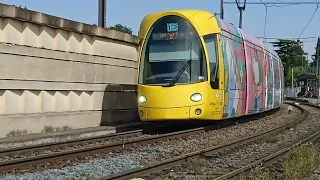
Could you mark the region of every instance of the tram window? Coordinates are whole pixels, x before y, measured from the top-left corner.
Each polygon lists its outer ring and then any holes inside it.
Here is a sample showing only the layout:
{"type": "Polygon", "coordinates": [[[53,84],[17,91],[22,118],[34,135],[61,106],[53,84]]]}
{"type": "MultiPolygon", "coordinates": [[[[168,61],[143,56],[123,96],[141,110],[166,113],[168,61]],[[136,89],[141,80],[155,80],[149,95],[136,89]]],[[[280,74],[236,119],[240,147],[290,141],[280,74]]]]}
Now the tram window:
{"type": "Polygon", "coordinates": [[[204,37],[204,39],[206,44],[208,55],[209,60],[210,68],[211,75],[210,80],[212,88],[216,89],[219,88],[218,65],[217,47],[217,38],[216,34],[211,34],[204,37]]]}
{"type": "Polygon", "coordinates": [[[204,82],[208,79],[207,74],[206,59],[204,58],[203,45],[200,40],[199,36],[196,32],[194,28],[189,22],[182,18],[177,16],[165,16],[154,23],[152,27],[149,31],[144,44],[140,61],[139,76],[139,83],[151,85],[166,85],[170,84],[179,72],[184,69],[183,74],[179,75],[175,85],[184,84],[188,84],[204,82]],[[183,67],[187,64],[186,68],[183,67]]]}

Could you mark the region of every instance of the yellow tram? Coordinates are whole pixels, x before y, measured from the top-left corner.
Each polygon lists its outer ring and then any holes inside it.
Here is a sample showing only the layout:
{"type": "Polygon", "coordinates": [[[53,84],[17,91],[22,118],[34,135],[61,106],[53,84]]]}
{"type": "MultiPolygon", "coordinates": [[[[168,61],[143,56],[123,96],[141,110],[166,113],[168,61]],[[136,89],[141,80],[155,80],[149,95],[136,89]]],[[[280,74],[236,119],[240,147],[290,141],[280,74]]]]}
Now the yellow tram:
{"type": "MultiPolygon", "coordinates": [[[[251,58],[246,58],[243,38],[240,30],[231,25],[227,25],[224,21],[218,19],[208,12],[200,10],[175,10],[152,13],[146,16],[143,20],[140,27],[139,35],[142,39],[139,56],[138,91],[138,108],[141,121],[184,120],[218,120],[255,113],[267,110],[266,98],[270,99],[263,90],[265,82],[261,76],[261,98],[256,101],[251,96],[247,95],[250,91],[246,84],[250,81],[253,81],[249,69],[246,69],[247,61],[251,58]],[[250,110],[250,105],[254,106],[250,110]]],[[[262,71],[263,64],[259,64],[258,71],[262,71]]],[[[281,76],[281,68],[278,69],[279,76],[281,76]]],[[[278,59],[273,51],[271,54],[278,59]]],[[[280,60],[277,66],[281,67],[280,60]]],[[[252,86],[253,92],[256,87],[252,86]]],[[[273,105],[273,109],[278,105],[273,105]]],[[[255,44],[260,47],[264,46],[255,44]]],[[[261,59],[260,63],[264,63],[261,59]]]]}

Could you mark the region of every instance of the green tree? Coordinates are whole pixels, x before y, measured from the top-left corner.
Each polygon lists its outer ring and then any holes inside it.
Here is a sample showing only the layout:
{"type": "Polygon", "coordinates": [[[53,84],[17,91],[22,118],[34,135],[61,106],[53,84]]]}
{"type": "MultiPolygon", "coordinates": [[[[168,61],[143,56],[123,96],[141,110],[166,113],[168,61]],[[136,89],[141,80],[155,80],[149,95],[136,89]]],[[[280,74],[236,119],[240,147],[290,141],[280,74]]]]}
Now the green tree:
{"type": "Polygon", "coordinates": [[[286,76],[285,82],[291,84],[292,78],[293,76],[293,83],[294,85],[298,85],[298,81],[297,76],[302,73],[305,72],[306,72],[306,67],[298,66],[300,67],[295,67],[288,69],[286,76]],[[292,73],[293,71],[293,75],[292,77],[292,73]]]}
{"type": "Polygon", "coordinates": [[[319,36],[316,47],[315,48],[316,51],[314,55],[312,55],[312,60],[313,60],[310,64],[311,67],[316,67],[316,59],[318,54],[320,50],[320,38],[319,36]]]}
{"type": "Polygon", "coordinates": [[[124,25],[118,24],[115,25],[107,28],[110,29],[115,30],[130,34],[132,35],[133,32],[132,29],[124,25]]]}
{"type": "Polygon", "coordinates": [[[291,68],[295,68],[301,66],[301,74],[305,68],[302,68],[303,65],[303,67],[308,65],[308,63],[305,56],[304,57],[305,53],[302,48],[302,43],[299,41],[280,39],[279,39],[275,42],[271,42],[276,49],[275,51],[277,52],[284,66],[284,71],[286,83],[290,83],[291,81],[291,68]]]}

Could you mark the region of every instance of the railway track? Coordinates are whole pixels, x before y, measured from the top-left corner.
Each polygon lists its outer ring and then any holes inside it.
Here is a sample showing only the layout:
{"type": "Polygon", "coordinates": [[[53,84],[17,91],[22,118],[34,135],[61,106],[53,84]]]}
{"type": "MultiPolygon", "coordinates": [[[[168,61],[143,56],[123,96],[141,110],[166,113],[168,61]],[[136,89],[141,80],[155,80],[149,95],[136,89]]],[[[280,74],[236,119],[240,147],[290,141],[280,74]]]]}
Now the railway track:
{"type": "MultiPolygon", "coordinates": [[[[38,169],[46,169],[51,166],[50,163],[54,164],[58,161],[68,161],[77,158],[85,158],[88,156],[101,153],[108,154],[108,152],[120,152],[124,149],[136,148],[140,145],[150,144],[156,142],[166,141],[171,139],[178,139],[182,137],[187,137],[205,132],[208,129],[215,129],[207,125],[207,127],[203,127],[197,128],[176,132],[158,135],[144,135],[141,130],[112,134],[107,137],[96,138],[89,138],[85,140],[81,140],[57,143],[40,145],[29,147],[10,149],[0,151],[0,171],[4,173],[7,172],[19,172],[19,170],[26,172],[38,169]],[[34,156],[26,157],[24,155],[29,153],[34,153],[36,154],[34,156]],[[80,147],[87,143],[93,145],[88,147],[80,147]],[[41,151],[50,151],[43,154],[39,153],[35,153],[41,151]],[[11,159],[3,158],[13,156],[15,157],[11,159]]],[[[207,152],[221,150],[228,147],[220,146],[218,147],[204,150],[199,153],[201,154],[207,152]]],[[[119,174],[115,174],[101,179],[109,179],[118,178],[122,179],[121,176],[127,172],[123,172],[119,174]]],[[[197,152],[185,155],[184,156],[184,160],[180,160],[181,163],[186,159],[189,159],[197,156],[197,152]]],[[[149,173],[154,171],[151,166],[145,166],[144,168],[150,169],[149,173]]],[[[263,133],[261,135],[268,136],[271,131],[263,133]]],[[[166,162],[172,161],[174,164],[178,164],[173,159],[169,159],[166,162]]],[[[236,146],[242,142],[234,142],[233,145],[236,146]]],[[[288,127],[277,128],[279,131],[288,127]]],[[[226,123],[225,127],[229,126],[231,123],[226,123]]],[[[125,175],[123,179],[127,179],[128,175],[125,175]]],[[[137,175],[129,175],[130,177],[134,177],[137,175]]],[[[136,170],[134,169],[129,171],[131,172],[136,170]]],[[[303,113],[303,117],[307,114],[303,113]]],[[[255,140],[253,136],[251,140],[255,140]]],[[[162,166],[167,168],[167,165],[162,166]]],[[[258,117],[254,117],[255,120],[258,117]]],[[[244,138],[242,141],[246,141],[244,138]]],[[[145,174],[146,172],[141,173],[145,174]]],[[[159,168],[159,166],[155,168],[159,168]]]]}
{"type": "MultiPolygon", "coordinates": [[[[175,132],[167,133],[170,129],[168,125],[161,125],[153,127],[147,130],[145,129],[136,130],[100,136],[59,142],[41,144],[14,148],[2,149],[0,151],[0,172],[5,173],[3,172],[17,171],[23,169],[35,169],[35,167],[44,166],[47,164],[63,160],[64,161],[70,160],[74,158],[84,157],[88,155],[92,155],[103,152],[107,152],[112,150],[128,148],[134,146],[157,142],[164,140],[176,139],[182,137],[210,130],[229,126],[238,123],[234,121],[227,122],[227,121],[219,125],[204,123],[202,127],[192,128],[189,126],[183,127],[189,130],[180,130],[182,127],[175,127],[170,131],[179,130],[175,132]],[[165,134],[156,135],[144,134],[145,132],[149,132],[156,129],[154,128],[159,127],[158,131],[165,134]]],[[[268,115],[270,112],[257,116],[253,116],[250,118],[255,118],[268,115]]]]}
{"type": "MultiPolygon", "coordinates": [[[[239,176],[239,175],[252,169],[258,165],[269,165],[284,157],[290,150],[306,142],[317,140],[319,140],[320,136],[319,125],[313,134],[306,133],[309,134],[302,139],[294,140],[293,136],[291,139],[294,143],[280,148],[280,150],[275,150],[262,147],[264,151],[263,158],[253,155],[256,153],[263,153],[258,151],[250,155],[250,152],[247,156],[249,160],[240,160],[244,158],[240,152],[240,157],[234,157],[238,155],[232,152],[243,151],[249,148],[251,143],[253,144],[253,148],[257,148],[262,139],[272,135],[284,134],[280,131],[287,132],[302,131],[300,130],[307,131],[301,127],[296,129],[291,128],[301,124],[307,117],[309,122],[310,115],[317,117],[320,111],[320,107],[312,106],[306,103],[299,104],[300,110],[303,110],[303,118],[300,119],[294,122],[266,132],[219,146],[209,148],[174,158],[161,162],[153,164],[140,168],[133,169],[101,178],[102,179],[126,179],[140,177],[147,179],[153,179],[156,177],[160,177],[161,179],[165,179],[169,176],[171,172],[177,172],[180,174],[184,174],[183,179],[189,179],[185,177],[190,176],[190,179],[197,179],[197,177],[215,179],[228,179],[239,176]],[[198,164],[197,162],[202,160],[206,161],[206,158],[219,158],[219,153],[223,156],[228,156],[228,153],[224,152],[229,151],[231,152],[231,156],[221,160],[221,163],[227,165],[222,168],[226,171],[221,171],[211,172],[207,175],[200,175],[196,176],[188,174],[188,167],[193,166],[200,166],[202,165],[206,167],[205,171],[209,171],[215,167],[210,166],[209,163],[220,164],[216,160],[208,161],[203,164],[198,164]],[[234,161],[237,165],[233,167],[225,160],[232,158],[239,159],[234,161]],[[258,142],[256,146],[254,142],[258,142]],[[185,165],[181,167],[182,163],[185,165]]],[[[295,106],[295,103],[288,103],[294,106],[295,106]]],[[[177,178],[182,177],[178,175],[177,178]]]]}
{"type": "MultiPolygon", "coordinates": [[[[268,131],[264,132],[248,137],[225,144],[212,147],[198,151],[186,154],[165,160],[164,161],[155,163],[139,168],[132,169],[100,178],[101,180],[116,179],[118,180],[123,179],[127,179],[139,177],[143,177],[152,173],[160,171],[178,165],[188,162],[192,159],[196,159],[205,156],[209,156],[216,153],[225,151],[226,150],[244,145],[249,143],[269,136],[280,132],[292,127],[296,125],[307,118],[308,114],[309,113],[302,108],[296,105],[302,112],[302,118],[297,120],[292,123],[288,124],[272,129],[268,131]]],[[[290,105],[295,106],[294,103],[290,105]]]]}
{"type": "MultiPolygon", "coordinates": [[[[63,156],[66,157],[73,153],[78,153],[85,152],[89,150],[89,148],[85,149],[78,149],[76,148],[85,144],[90,146],[90,144],[95,145],[105,143],[112,142],[114,138],[118,138],[119,141],[133,138],[142,134],[142,130],[135,130],[133,131],[123,132],[96,137],[92,137],[88,138],[73,140],[58,142],[41,144],[37,145],[28,146],[15,148],[5,149],[0,150],[0,171],[3,172],[7,171],[11,169],[17,169],[28,166],[55,160],[63,156]],[[36,154],[33,156],[29,154],[35,153],[36,154]],[[52,151],[54,153],[48,153],[52,151]]],[[[106,146],[100,145],[97,149],[105,147],[106,146]]]]}
{"type": "Polygon", "coordinates": [[[78,157],[90,155],[102,152],[107,151],[124,148],[128,148],[132,146],[148,143],[157,142],[166,139],[170,139],[177,138],[197,133],[204,132],[204,127],[170,133],[158,135],[150,136],[141,134],[142,130],[138,130],[126,132],[111,134],[110,135],[93,139],[94,138],[89,138],[85,140],[72,141],[38,145],[34,146],[10,149],[0,150],[0,171],[4,172],[12,170],[24,169],[29,167],[36,166],[44,165],[48,163],[57,161],[63,159],[64,161],[78,157]],[[26,154],[42,151],[46,151],[48,150],[51,152],[33,156],[27,157],[22,157],[26,154]],[[77,147],[88,143],[92,144],[92,146],[81,148],[77,147]],[[68,151],[67,147],[71,147],[68,151]],[[101,143],[101,146],[96,144],[101,143]],[[8,158],[12,156],[12,159],[8,158]],[[105,142],[112,141],[109,143],[105,142]],[[116,138],[118,140],[113,140],[116,138]]]}
{"type": "Polygon", "coordinates": [[[198,125],[194,126],[188,125],[184,127],[180,127],[175,124],[154,124],[148,126],[148,123],[143,123],[130,127],[124,126],[120,128],[120,132],[112,134],[76,139],[72,140],[47,143],[32,145],[28,146],[0,149],[0,172],[7,172],[11,170],[17,170],[27,168],[29,165],[31,170],[33,165],[39,166],[42,164],[46,164],[57,161],[61,159],[65,161],[74,158],[117,149],[128,148],[134,145],[139,145],[147,143],[157,142],[166,139],[172,139],[181,137],[204,131],[208,127],[214,128],[214,125],[208,126],[208,123],[198,125]],[[124,131],[130,129],[134,129],[136,130],[124,131]],[[139,127],[143,129],[135,129],[139,127]]]}
{"type": "MultiPolygon", "coordinates": [[[[319,130],[309,135],[298,142],[291,144],[288,146],[265,157],[259,159],[243,167],[237,169],[218,178],[215,179],[217,180],[221,180],[228,179],[239,176],[240,175],[247,172],[252,169],[253,169],[258,166],[267,166],[273,164],[271,163],[275,163],[285,157],[286,154],[295,148],[303,144],[308,142],[312,142],[316,141],[320,139],[320,128],[319,130]]],[[[311,105],[311,104],[303,102],[299,102],[298,104],[302,104],[311,114],[319,114],[320,112],[320,106],[311,105]]]]}
{"type": "Polygon", "coordinates": [[[320,137],[320,132],[318,131],[305,138],[297,143],[291,145],[266,157],[260,159],[243,167],[233,171],[218,178],[215,179],[218,180],[222,180],[232,178],[240,175],[241,174],[246,172],[260,165],[266,166],[271,164],[277,161],[282,158],[290,151],[296,147],[307,142],[318,140],[320,137]]]}

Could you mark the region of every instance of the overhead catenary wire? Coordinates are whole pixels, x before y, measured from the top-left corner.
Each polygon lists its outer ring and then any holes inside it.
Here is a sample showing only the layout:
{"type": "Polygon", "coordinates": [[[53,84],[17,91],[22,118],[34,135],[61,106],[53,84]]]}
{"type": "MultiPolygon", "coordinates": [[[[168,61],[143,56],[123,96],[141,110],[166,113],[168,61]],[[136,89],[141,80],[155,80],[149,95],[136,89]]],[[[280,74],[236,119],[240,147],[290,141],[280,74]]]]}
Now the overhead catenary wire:
{"type": "Polygon", "coordinates": [[[299,36],[300,38],[301,36],[306,29],[309,25],[316,13],[319,7],[319,3],[318,3],[316,8],[314,12],[306,25],[303,29],[299,36]]]}
{"type": "Polygon", "coordinates": [[[263,3],[266,9],[265,21],[264,24],[264,42],[266,42],[265,35],[266,37],[266,30],[267,22],[268,10],[268,6],[261,0],[259,1],[262,3],[263,3]]]}
{"type": "MultiPolygon", "coordinates": [[[[278,37],[268,37],[265,39],[314,39],[319,37],[294,37],[286,38],[280,37],[282,38],[278,37]]],[[[264,38],[262,37],[257,37],[260,38],[264,38]]]]}
{"type": "Polygon", "coordinates": [[[268,6],[261,0],[260,1],[264,6],[268,6]]]}
{"type": "MultiPolygon", "coordinates": [[[[263,2],[265,3],[257,2],[247,2],[247,4],[268,4],[266,5],[271,4],[282,4],[291,5],[306,4],[318,4],[319,2],[310,1],[308,2],[295,2],[293,1],[289,2],[277,1],[275,2],[263,2]]],[[[228,4],[235,4],[235,2],[231,1],[226,1],[223,3],[228,4]]]]}
{"type": "Polygon", "coordinates": [[[275,7],[279,8],[284,7],[293,6],[300,5],[298,4],[289,4],[287,5],[268,5],[268,7],[275,7]]]}
{"type": "MultiPolygon", "coordinates": [[[[268,7],[282,8],[283,7],[297,5],[310,5],[314,4],[317,5],[317,6],[314,12],[309,20],[303,29],[298,38],[272,38],[273,39],[298,39],[296,40],[304,39],[308,39],[306,38],[301,38],[304,32],[307,28],[317,12],[320,6],[320,2],[318,0],[312,1],[289,1],[282,1],[278,0],[275,2],[267,2],[260,0],[258,1],[260,2],[246,2],[246,4],[250,4],[257,5],[261,4],[265,6],[266,10],[265,23],[264,32],[264,36],[263,38],[265,43],[270,43],[265,40],[270,39],[272,39],[270,38],[266,38],[266,29],[267,23],[268,7]]],[[[237,2],[228,1],[224,1],[225,4],[237,4],[239,10],[239,4],[237,0],[235,1],[237,2]]],[[[307,42],[314,42],[312,41],[304,41],[307,42]]],[[[315,37],[310,37],[313,38],[315,37]]]]}
{"type": "MultiPolygon", "coordinates": [[[[317,4],[317,6],[313,14],[306,25],[303,29],[299,36],[299,39],[303,33],[309,25],[316,13],[319,7],[319,5],[318,0],[316,0],[317,4]]],[[[304,43],[306,43],[305,41],[304,43]]]]}
{"type": "MultiPolygon", "coordinates": [[[[302,42],[305,44],[306,43],[313,43],[318,41],[316,40],[308,40],[310,41],[305,40],[303,41],[299,41],[302,42]]],[[[274,41],[267,41],[264,43],[274,43],[274,41]]]]}

